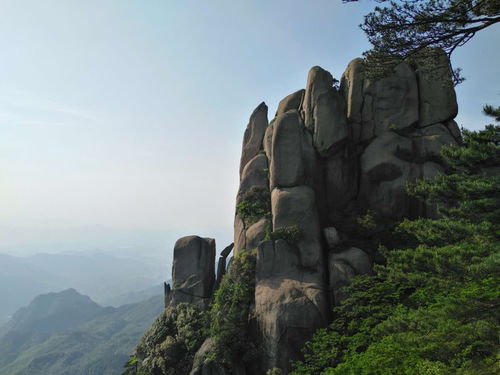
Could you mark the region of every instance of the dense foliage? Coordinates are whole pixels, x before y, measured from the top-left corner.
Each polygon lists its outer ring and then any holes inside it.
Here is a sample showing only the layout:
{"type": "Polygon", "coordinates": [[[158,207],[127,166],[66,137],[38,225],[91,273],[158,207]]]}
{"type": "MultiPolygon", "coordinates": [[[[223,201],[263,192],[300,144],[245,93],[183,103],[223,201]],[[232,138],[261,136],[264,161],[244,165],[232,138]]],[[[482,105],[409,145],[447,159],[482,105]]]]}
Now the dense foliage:
{"type": "Polygon", "coordinates": [[[242,196],[236,208],[237,212],[245,223],[245,224],[250,225],[256,222],[262,218],[270,215],[271,207],[269,190],[267,188],[258,186],[252,186],[249,190],[242,194],[242,196]]]}
{"type": "Polygon", "coordinates": [[[242,249],[233,259],[227,274],[223,276],[221,283],[215,294],[214,299],[208,311],[202,311],[193,305],[184,303],[166,309],[157,319],[152,326],[144,335],[136,349],[136,353],[125,365],[125,374],[150,375],[181,375],[190,373],[196,353],[207,337],[211,337],[209,348],[205,355],[205,359],[209,359],[221,367],[229,370],[250,359],[255,350],[248,336],[248,325],[249,313],[254,294],[255,282],[255,255],[242,249]]]}
{"type": "Polygon", "coordinates": [[[292,245],[296,243],[303,237],[303,233],[300,227],[296,225],[286,226],[278,228],[273,231],[269,233],[269,239],[276,241],[280,239],[285,241],[292,245]]]}
{"type": "MultiPolygon", "coordinates": [[[[398,227],[398,231],[405,236],[407,245],[401,249],[381,249],[387,260],[385,265],[376,267],[376,275],[357,277],[345,291],[348,297],[334,312],[335,318],[331,326],[318,332],[305,348],[305,360],[295,364],[295,375],[312,374],[491,374],[500,372],[500,343],[499,339],[500,305],[500,126],[488,125],[484,131],[463,131],[463,145],[444,147],[442,154],[450,166],[450,174],[438,176],[431,180],[422,180],[408,187],[409,193],[437,206],[442,218],[435,220],[427,219],[405,220],[398,227]]],[[[485,111],[496,118],[500,111],[491,107],[485,111]]]]}
{"type": "Polygon", "coordinates": [[[215,347],[212,355],[214,360],[220,364],[230,369],[234,361],[249,360],[252,355],[254,348],[248,336],[248,321],[249,311],[254,298],[255,282],[255,255],[249,251],[241,250],[233,259],[228,272],[223,278],[220,286],[215,295],[214,301],[209,312],[210,318],[209,334],[215,339],[215,347]]]}
{"type": "Polygon", "coordinates": [[[136,355],[141,361],[140,372],[150,375],[175,375],[188,374],[191,369],[192,362],[195,353],[204,340],[203,332],[205,319],[202,312],[195,306],[187,303],[182,303],[174,307],[169,307],[158,317],[149,330],[145,333],[136,349],[136,355]]]}

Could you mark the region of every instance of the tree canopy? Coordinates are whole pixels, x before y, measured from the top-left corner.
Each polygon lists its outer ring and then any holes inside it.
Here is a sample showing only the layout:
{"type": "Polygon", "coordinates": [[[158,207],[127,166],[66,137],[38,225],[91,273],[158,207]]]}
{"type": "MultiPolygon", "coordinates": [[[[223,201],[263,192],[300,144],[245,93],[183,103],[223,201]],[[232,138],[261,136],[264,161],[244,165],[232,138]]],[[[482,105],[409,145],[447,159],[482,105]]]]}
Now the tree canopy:
{"type": "MultiPolygon", "coordinates": [[[[498,332],[500,320],[500,125],[487,125],[484,130],[476,132],[464,130],[462,146],[443,146],[442,154],[450,166],[450,173],[419,181],[408,188],[410,194],[437,206],[441,219],[404,220],[397,229],[406,238],[404,249],[380,249],[386,257],[386,264],[377,266],[375,275],[357,277],[344,291],[349,297],[334,310],[335,318],[330,327],[318,331],[305,348],[305,360],[295,364],[294,375],[318,374],[395,374],[469,374],[473,375],[500,373],[500,341],[498,332]]],[[[497,119],[500,114],[500,109],[486,106],[484,112],[497,119]]]]}
{"type": "MultiPolygon", "coordinates": [[[[360,26],[367,36],[373,48],[365,53],[367,60],[379,72],[385,72],[404,60],[410,60],[418,55],[426,55],[431,60],[442,50],[450,57],[457,47],[462,46],[479,32],[500,22],[500,0],[377,0],[381,3],[387,3],[387,6],[378,6],[371,12],[365,16],[364,23],[360,26]]],[[[453,70],[454,82],[458,83],[463,80],[460,76],[460,68],[453,70]]]]}

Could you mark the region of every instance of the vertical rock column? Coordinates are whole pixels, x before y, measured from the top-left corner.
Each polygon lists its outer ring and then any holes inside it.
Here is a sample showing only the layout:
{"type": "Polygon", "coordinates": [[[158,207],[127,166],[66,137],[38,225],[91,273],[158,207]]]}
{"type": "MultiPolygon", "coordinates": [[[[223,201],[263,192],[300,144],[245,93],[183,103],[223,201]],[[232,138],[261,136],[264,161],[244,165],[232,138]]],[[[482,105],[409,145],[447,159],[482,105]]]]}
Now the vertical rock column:
{"type": "Polygon", "coordinates": [[[316,157],[314,152],[312,135],[306,128],[298,110],[304,96],[304,89],[287,97],[280,103],[276,117],[266,132],[265,143],[266,153],[270,159],[270,181],[272,216],[272,229],[271,240],[261,242],[258,248],[256,271],[255,314],[259,337],[262,344],[260,370],[264,373],[269,369],[276,367],[282,369],[286,375],[290,370],[290,363],[300,357],[300,351],[304,343],[316,329],[325,325],[328,320],[328,304],[324,280],[324,267],[319,218],[314,188],[314,182],[316,171],[316,157]]]}
{"type": "MultiPolygon", "coordinates": [[[[259,195],[258,192],[265,192],[259,196],[269,195],[268,190],[268,159],[264,151],[263,141],[268,125],[268,109],[265,103],[261,103],[254,111],[251,116],[244,135],[240,165],[240,184],[236,201],[237,207],[244,199],[252,199],[252,192],[254,197],[259,195]]],[[[234,229],[234,250],[236,255],[242,249],[252,250],[257,247],[258,243],[263,240],[268,223],[265,217],[256,218],[254,222],[240,214],[236,209],[234,229]]]]}
{"type": "Polygon", "coordinates": [[[207,307],[211,297],[214,286],[215,278],[215,240],[210,238],[203,238],[196,236],[185,236],[176,241],[174,248],[174,257],[172,271],[172,277],[173,287],[169,294],[169,306],[175,306],[182,302],[191,303],[203,309],[207,307]]]}

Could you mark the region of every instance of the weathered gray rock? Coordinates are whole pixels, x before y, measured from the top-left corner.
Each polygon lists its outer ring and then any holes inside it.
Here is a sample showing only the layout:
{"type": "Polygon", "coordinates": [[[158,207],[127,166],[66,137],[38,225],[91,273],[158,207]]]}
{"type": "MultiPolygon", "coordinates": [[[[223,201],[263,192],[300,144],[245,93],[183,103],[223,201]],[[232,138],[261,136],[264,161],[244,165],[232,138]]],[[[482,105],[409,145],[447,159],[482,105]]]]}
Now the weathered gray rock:
{"type": "Polygon", "coordinates": [[[363,94],[370,96],[372,100],[364,103],[368,111],[373,117],[376,135],[381,134],[392,128],[397,129],[404,129],[415,125],[419,119],[419,96],[416,75],[412,68],[406,63],[401,63],[395,69],[394,74],[376,81],[365,80],[363,94]]]}
{"type": "Polygon", "coordinates": [[[310,188],[306,186],[291,187],[293,188],[273,189],[271,197],[271,204],[273,219],[273,231],[285,227],[297,226],[302,231],[302,236],[296,245],[299,250],[299,257],[301,266],[310,270],[310,280],[318,281],[322,279],[323,270],[322,263],[321,232],[314,191],[310,188]]]}
{"type": "Polygon", "coordinates": [[[330,212],[339,210],[346,206],[349,202],[357,196],[358,188],[359,162],[357,156],[352,154],[347,148],[344,151],[335,155],[331,156],[325,161],[323,174],[326,182],[325,186],[328,209],[330,212]]]}
{"type": "Polygon", "coordinates": [[[311,68],[308,75],[307,83],[302,108],[302,112],[305,126],[311,131],[314,131],[314,109],[316,105],[318,97],[332,88],[333,84],[333,76],[327,71],[316,65],[315,67],[311,68]]]}
{"type": "Polygon", "coordinates": [[[447,145],[456,144],[456,141],[454,137],[446,126],[438,123],[424,128],[415,133],[414,146],[418,161],[441,161],[442,159],[440,153],[443,145],[447,145]]]}
{"type": "Polygon", "coordinates": [[[361,204],[368,209],[382,214],[390,218],[399,219],[409,214],[409,198],[405,191],[405,182],[419,176],[419,171],[413,167],[410,161],[414,158],[412,140],[390,131],[384,133],[369,144],[362,155],[360,162],[361,171],[360,194],[361,204]]]}
{"type": "Polygon", "coordinates": [[[303,184],[310,187],[314,190],[316,186],[321,185],[323,180],[322,179],[322,175],[321,166],[318,159],[316,151],[313,144],[313,136],[304,126],[302,129],[302,140],[301,145],[302,161],[304,173],[303,178],[303,184]]]}
{"type": "Polygon", "coordinates": [[[345,110],[345,101],[343,96],[332,86],[329,90],[323,93],[318,96],[313,110],[314,130],[314,145],[317,151],[322,155],[327,155],[330,150],[336,145],[347,139],[348,135],[347,120],[345,110]]]}
{"type": "Polygon", "coordinates": [[[270,225],[269,220],[263,218],[258,221],[250,226],[246,231],[246,249],[251,250],[256,249],[259,245],[264,239],[266,235],[266,231],[269,229],[270,225]]]}
{"type": "Polygon", "coordinates": [[[236,255],[240,250],[245,249],[246,249],[246,232],[244,223],[240,216],[237,214],[235,215],[234,228],[234,251],[236,255]]]}
{"type": "Polygon", "coordinates": [[[346,296],[343,292],[342,288],[350,284],[351,280],[355,277],[356,273],[354,269],[350,265],[343,261],[339,260],[332,259],[332,255],[335,253],[330,253],[329,261],[328,265],[329,269],[329,285],[331,292],[331,298],[333,303],[338,306],[341,302],[346,296]]]}
{"type": "Polygon", "coordinates": [[[356,58],[349,63],[347,69],[343,74],[341,79],[340,90],[344,96],[346,103],[346,114],[348,121],[356,123],[362,123],[363,93],[364,72],[363,59],[359,58],[356,58]]]}
{"type": "Polygon", "coordinates": [[[352,247],[340,253],[330,253],[330,261],[334,263],[340,261],[344,262],[352,267],[356,272],[356,274],[368,274],[372,272],[372,267],[370,259],[367,253],[358,248],[352,247]]]}
{"type": "Polygon", "coordinates": [[[261,336],[260,340],[262,357],[261,362],[262,374],[275,367],[280,368],[287,374],[290,370],[290,362],[301,358],[301,350],[303,343],[309,339],[317,328],[324,327],[328,320],[328,303],[325,290],[322,290],[316,283],[307,283],[290,279],[275,278],[259,281],[256,286],[255,299],[255,313],[258,330],[261,336]]]}
{"type": "Polygon", "coordinates": [[[245,167],[242,172],[240,186],[239,190],[239,194],[243,193],[249,190],[250,188],[255,186],[268,187],[268,159],[264,153],[259,153],[247,163],[245,167]]]}
{"type": "Polygon", "coordinates": [[[192,368],[189,375],[245,375],[246,373],[244,365],[241,361],[236,361],[232,364],[230,373],[226,369],[209,357],[214,353],[216,344],[214,338],[207,338],[199,349],[195,355],[192,368]]]}
{"type": "Polygon", "coordinates": [[[290,110],[299,110],[302,103],[304,97],[305,91],[304,89],[301,89],[287,96],[283,99],[280,102],[277,109],[276,116],[277,116],[286,112],[290,110]]]}
{"type": "Polygon", "coordinates": [[[170,306],[174,306],[182,302],[191,303],[205,309],[211,297],[215,280],[215,273],[214,269],[215,259],[215,240],[210,238],[203,238],[196,236],[187,236],[181,238],[175,243],[174,250],[174,257],[172,269],[172,278],[173,284],[170,306]]]}
{"type": "Polygon", "coordinates": [[[263,149],[262,143],[265,132],[268,125],[268,121],[267,117],[268,113],[268,108],[264,102],[255,109],[251,116],[244,135],[240,165],[240,175],[247,163],[259,153],[259,151],[263,149]]]}
{"type": "Polygon", "coordinates": [[[417,74],[419,93],[420,108],[419,115],[419,126],[426,126],[437,123],[442,123],[453,119],[458,114],[458,108],[455,91],[453,87],[451,70],[449,60],[445,52],[438,49],[433,49],[432,57],[429,61],[425,60],[417,60],[417,74]]]}
{"type": "Polygon", "coordinates": [[[328,248],[333,248],[336,246],[340,243],[340,237],[336,228],[334,227],[325,227],[327,228],[323,228],[323,232],[328,248]]]}
{"type": "Polygon", "coordinates": [[[277,117],[274,126],[270,166],[270,180],[271,190],[275,187],[285,187],[294,186],[302,184],[304,177],[304,168],[301,147],[302,143],[301,138],[303,124],[297,111],[290,111],[277,117]]]}
{"type": "Polygon", "coordinates": [[[462,137],[460,129],[457,123],[455,122],[457,121],[451,120],[445,123],[445,124],[450,132],[454,138],[456,143],[461,143],[462,141],[462,137]]]}
{"type": "Polygon", "coordinates": [[[268,279],[285,278],[303,280],[302,272],[300,269],[300,262],[297,249],[292,246],[285,241],[280,239],[274,242],[270,240],[265,241],[260,244],[257,249],[256,274],[256,280],[259,281],[268,279]]]}
{"type": "Polygon", "coordinates": [[[266,130],[263,142],[264,151],[269,161],[272,157],[272,142],[274,129],[274,125],[275,119],[272,119],[270,123],[266,130]]]}
{"type": "MultiPolygon", "coordinates": [[[[331,320],[330,309],[346,297],[343,287],[349,284],[355,275],[372,273],[372,261],[377,258],[376,245],[385,235],[390,223],[406,217],[437,217],[435,207],[419,203],[405,193],[406,183],[417,178],[434,176],[445,171],[446,166],[440,155],[443,145],[461,142],[460,130],[453,118],[456,114],[456,100],[453,88],[431,78],[420,60],[416,66],[403,63],[396,67],[394,74],[376,81],[370,81],[365,75],[362,59],[355,59],[350,63],[342,77],[339,90],[334,87],[332,75],[318,66],[309,71],[306,88],[289,95],[280,102],[275,118],[268,127],[266,104],[261,103],[252,114],[244,135],[237,205],[243,194],[254,187],[270,189],[272,218],[265,217],[254,223],[244,221],[236,213],[234,247],[235,255],[243,249],[257,249],[255,299],[251,305],[247,327],[249,336],[260,350],[260,357],[251,364],[237,357],[230,370],[217,365],[210,357],[214,350],[214,340],[208,339],[197,352],[191,375],[265,374],[268,369],[281,368],[286,375],[290,370],[290,362],[301,358],[300,350],[316,329],[327,325],[331,320]],[[375,226],[371,229],[360,224],[358,219],[368,213],[373,215],[375,226]],[[296,227],[302,235],[297,238],[290,234],[296,227]]],[[[205,307],[210,299],[214,280],[215,245],[213,240],[193,236],[179,239],[174,250],[173,289],[165,288],[165,300],[168,305],[189,302],[205,307]]],[[[237,262],[226,265],[230,250],[225,249],[219,259],[217,281],[221,279],[226,268],[230,270],[237,262]]],[[[436,65],[441,75],[448,79],[450,74],[447,60],[439,58],[436,65]]]]}

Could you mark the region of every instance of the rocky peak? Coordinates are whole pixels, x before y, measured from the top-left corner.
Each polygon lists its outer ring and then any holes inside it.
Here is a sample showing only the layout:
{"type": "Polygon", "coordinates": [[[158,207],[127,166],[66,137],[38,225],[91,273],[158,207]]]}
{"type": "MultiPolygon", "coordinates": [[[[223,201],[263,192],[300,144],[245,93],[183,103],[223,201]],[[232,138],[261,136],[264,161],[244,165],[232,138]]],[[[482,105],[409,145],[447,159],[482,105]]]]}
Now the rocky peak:
{"type": "MultiPolygon", "coordinates": [[[[247,374],[265,374],[269,369],[278,368],[285,374],[289,372],[291,361],[299,359],[302,346],[318,328],[324,327],[332,320],[331,311],[345,296],[340,290],[356,275],[370,273],[374,262],[381,257],[376,250],[394,223],[405,217],[434,216],[433,209],[415,201],[405,193],[405,184],[409,181],[442,173],[447,167],[439,155],[442,145],[459,143],[460,133],[454,119],[457,113],[456,97],[452,87],[430,77],[422,62],[412,65],[405,63],[398,65],[390,76],[374,81],[365,77],[363,60],[358,58],[350,62],[338,84],[329,72],[317,66],[310,70],[305,88],[287,96],[280,102],[274,118],[269,123],[267,106],[262,102],[252,113],[244,135],[240,168],[240,186],[237,194],[234,233],[234,250],[236,254],[245,250],[256,254],[255,293],[248,325],[258,349],[255,361],[247,365],[247,374]]],[[[170,303],[186,302],[207,305],[214,282],[215,244],[212,240],[191,236],[179,240],[174,249],[173,288],[170,303]]],[[[193,374],[225,374],[224,369],[215,367],[212,360],[204,373],[203,356],[215,344],[209,338],[202,347],[193,374]]],[[[439,73],[447,81],[451,75],[445,56],[437,62],[439,73]]],[[[228,250],[218,268],[224,267],[228,250]]],[[[245,369],[238,365],[238,374],[245,374],[245,369]]]]}

